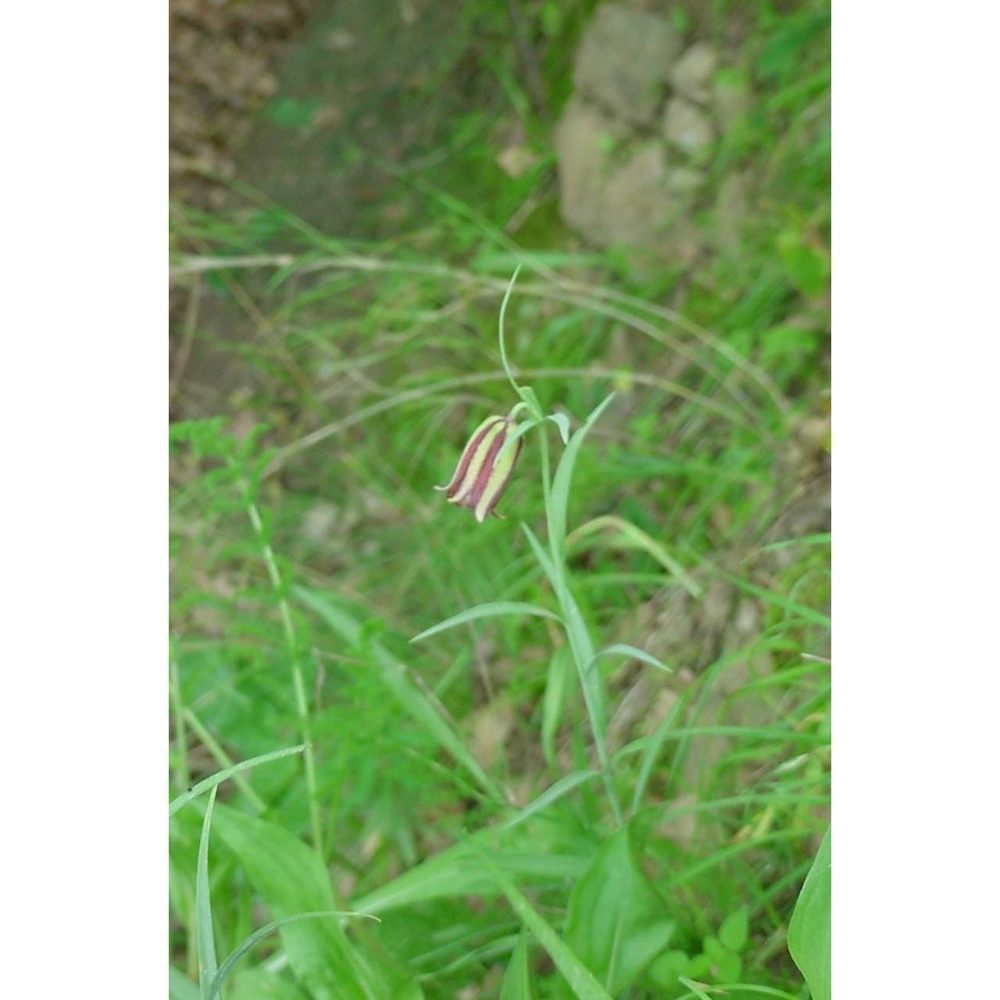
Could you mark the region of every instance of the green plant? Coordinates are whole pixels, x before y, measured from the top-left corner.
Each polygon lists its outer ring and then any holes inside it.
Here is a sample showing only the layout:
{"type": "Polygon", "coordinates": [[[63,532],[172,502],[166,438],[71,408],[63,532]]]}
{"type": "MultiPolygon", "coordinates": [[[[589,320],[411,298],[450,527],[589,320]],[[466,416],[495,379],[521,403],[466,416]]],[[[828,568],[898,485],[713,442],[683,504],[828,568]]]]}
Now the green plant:
{"type": "MultiPolygon", "coordinates": [[[[319,231],[258,193],[236,188],[240,209],[229,217],[172,205],[175,280],[192,292],[179,337],[239,365],[240,379],[203,400],[180,386],[172,438],[171,844],[171,995],[198,995],[198,942],[209,920],[225,1000],[330,995],[332,976],[378,995],[567,997],[575,990],[624,998],[805,995],[789,921],[829,810],[829,533],[822,524],[797,527],[785,516],[807,485],[793,461],[797,427],[826,410],[829,264],[827,23],[813,2],[787,7],[714,5],[745,19],[750,32],[738,63],[720,72],[743,105],[706,172],[706,213],[733,171],[748,177],[747,221],[739,236],[691,265],[639,268],[627,252],[578,251],[558,218],[550,136],[513,48],[486,60],[476,82],[500,80],[500,101],[455,117],[438,168],[400,177],[421,213],[380,241],[359,222],[350,241],[319,231]],[[517,465],[498,508],[507,521],[451,510],[433,492],[460,459],[463,437],[485,413],[510,414],[517,465]],[[529,146],[538,164],[514,180],[497,167],[497,152],[512,140],[529,146]],[[207,791],[214,788],[209,851],[199,867],[207,791]],[[507,278],[525,260],[514,294],[507,278]],[[496,341],[497,304],[507,327],[496,341]]],[[[573,89],[568,56],[593,4],[527,4],[520,38],[534,39],[552,116],[573,89]]],[[[488,11],[469,9],[467,28],[502,37],[509,5],[491,0],[488,11]]]]}

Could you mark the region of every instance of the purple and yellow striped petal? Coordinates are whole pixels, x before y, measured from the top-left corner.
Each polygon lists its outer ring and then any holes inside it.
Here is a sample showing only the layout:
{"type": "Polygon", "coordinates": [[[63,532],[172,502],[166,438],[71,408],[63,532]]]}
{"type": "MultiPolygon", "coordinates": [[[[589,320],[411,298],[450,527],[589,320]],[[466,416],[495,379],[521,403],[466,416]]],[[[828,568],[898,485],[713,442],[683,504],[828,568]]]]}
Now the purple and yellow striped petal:
{"type": "Polygon", "coordinates": [[[514,423],[503,416],[492,416],[484,420],[473,434],[464,450],[451,480],[447,486],[434,488],[446,491],[449,502],[471,509],[479,523],[492,513],[510,478],[520,453],[522,442],[520,438],[508,448],[504,447],[514,423]]]}
{"type": "Polygon", "coordinates": [[[446,486],[434,486],[435,490],[446,492],[450,501],[461,487],[474,458],[479,450],[480,445],[492,428],[505,418],[497,416],[490,416],[484,420],[474,432],[464,450],[451,480],[446,486]]]}

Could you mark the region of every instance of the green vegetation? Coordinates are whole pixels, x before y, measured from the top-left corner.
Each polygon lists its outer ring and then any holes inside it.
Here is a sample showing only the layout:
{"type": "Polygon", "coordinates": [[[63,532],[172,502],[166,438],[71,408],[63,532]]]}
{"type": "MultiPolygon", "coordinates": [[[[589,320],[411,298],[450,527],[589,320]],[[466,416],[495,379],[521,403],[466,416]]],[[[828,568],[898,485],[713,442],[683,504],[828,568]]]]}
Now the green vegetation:
{"type": "MultiPolygon", "coordinates": [[[[593,3],[522,4],[548,106],[544,115],[518,81],[515,37],[498,46],[493,64],[509,103],[476,127],[457,119],[447,164],[428,178],[405,178],[421,223],[389,240],[351,241],[318,230],[257,193],[233,188],[241,204],[225,216],[173,205],[174,277],[187,296],[176,336],[180,355],[213,358],[214,397],[179,395],[171,436],[171,996],[179,998],[670,998],[828,997],[830,722],[828,529],[809,514],[817,468],[829,459],[829,12],[826,4],[713,6],[718,18],[751,17],[740,68],[720,71],[748,102],[707,165],[713,189],[736,169],[756,177],[750,219],[738,240],[681,268],[622,248],[585,252],[558,220],[550,123],[570,92],[568,56],[593,3]],[[471,432],[490,414],[508,414],[520,400],[523,449],[495,517],[481,523],[431,489],[448,481],[471,432]],[[495,166],[503,134],[516,124],[538,160],[515,180],[495,166]],[[821,841],[825,850],[796,906],[821,841]]],[[[270,118],[302,128],[295,101],[276,99],[270,118]]],[[[471,4],[500,32],[508,3],[471,4]]]]}

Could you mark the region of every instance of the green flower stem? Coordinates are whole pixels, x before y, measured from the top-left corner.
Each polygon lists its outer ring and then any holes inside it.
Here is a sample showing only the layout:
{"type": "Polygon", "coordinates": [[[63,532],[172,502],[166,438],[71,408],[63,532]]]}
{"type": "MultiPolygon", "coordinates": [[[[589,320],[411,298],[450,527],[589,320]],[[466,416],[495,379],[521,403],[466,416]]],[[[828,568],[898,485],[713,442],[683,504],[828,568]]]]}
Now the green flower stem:
{"type": "Polygon", "coordinates": [[[306,744],[303,756],[309,800],[312,840],[317,853],[323,861],[323,833],[320,813],[314,754],[312,745],[309,709],[299,657],[299,647],[289,604],[283,595],[283,584],[273,551],[264,533],[262,520],[255,504],[248,499],[246,506],[247,514],[256,537],[261,548],[267,572],[277,598],[286,643],[289,650],[294,689],[302,743],[306,744]]]}
{"type": "Polygon", "coordinates": [[[508,302],[522,264],[518,264],[510,280],[500,307],[498,328],[499,332],[498,339],[502,365],[507,377],[518,396],[522,396],[522,389],[514,378],[506,353],[504,335],[504,320],[508,302]]]}
{"type": "Polygon", "coordinates": [[[607,750],[603,712],[596,699],[591,672],[595,650],[578,604],[570,589],[565,562],[565,538],[560,536],[553,523],[551,499],[552,484],[546,425],[539,425],[541,453],[543,492],[553,573],[551,580],[560,608],[570,649],[574,659],[609,801],[618,827],[624,824],[624,816],[614,781],[611,763],[607,750]]]}

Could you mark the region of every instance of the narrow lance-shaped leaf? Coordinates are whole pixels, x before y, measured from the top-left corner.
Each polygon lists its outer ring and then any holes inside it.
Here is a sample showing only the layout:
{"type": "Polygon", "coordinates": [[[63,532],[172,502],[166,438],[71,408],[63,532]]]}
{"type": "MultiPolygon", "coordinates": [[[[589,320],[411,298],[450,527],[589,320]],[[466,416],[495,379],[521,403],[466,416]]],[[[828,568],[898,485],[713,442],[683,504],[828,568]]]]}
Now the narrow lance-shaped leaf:
{"type": "Polygon", "coordinates": [[[465,610],[425,630],[412,638],[410,642],[417,642],[444,631],[478,619],[510,615],[530,615],[544,617],[557,621],[561,621],[559,616],[537,605],[520,602],[497,601],[485,603],[465,610]]]}

